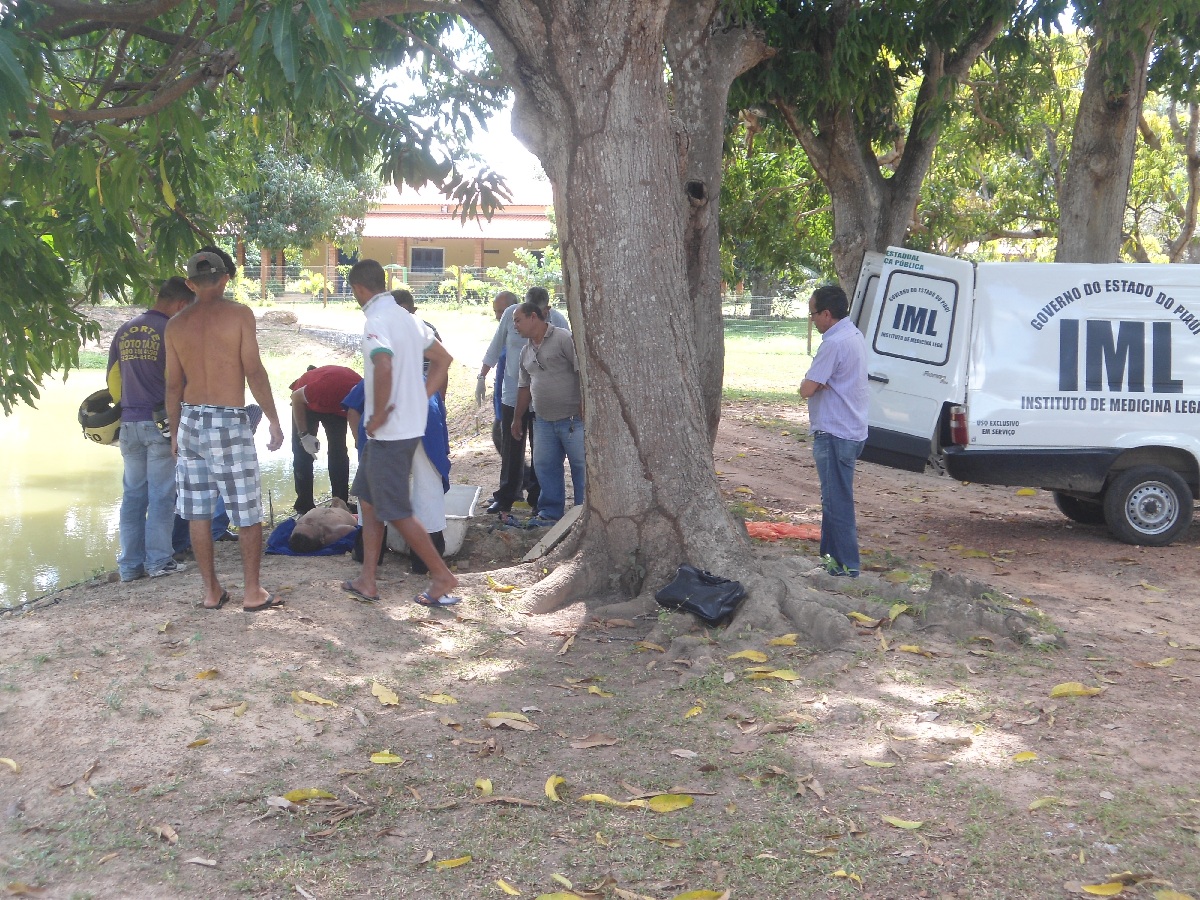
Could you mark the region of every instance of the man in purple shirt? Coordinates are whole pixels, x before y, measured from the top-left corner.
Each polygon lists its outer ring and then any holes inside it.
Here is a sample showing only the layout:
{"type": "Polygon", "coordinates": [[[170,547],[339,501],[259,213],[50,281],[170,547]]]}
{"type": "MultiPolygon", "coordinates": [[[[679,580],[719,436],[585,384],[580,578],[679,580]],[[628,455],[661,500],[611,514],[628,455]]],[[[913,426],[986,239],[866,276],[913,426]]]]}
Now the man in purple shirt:
{"type": "Polygon", "coordinates": [[[184,569],[173,558],[172,537],[176,496],[175,462],[170,439],[159,424],[165,425],[165,379],[166,363],[164,331],[168,320],[190,304],[195,296],[182,277],[171,277],[160,288],[155,306],[118,328],[110,347],[108,378],[110,392],[121,407],[120,447],[124,463],[123,490],[119,521],[120,552],[117,566],[122,581],[169,575],[184,569]]]}
{"type": "Polygon", "coordinates": [[[816,290],[809,301],[810,318],[823,339],[813,362],[800,387],[801,396],[808,399],[814,458],[821,486],[822,516],[820,552],[828,571],[833,575],[859,577],[860,561],[853,496],[853,483],[856,461],[861,454],[867,435],[868,398],[865,339],[848,317],[849,306],[846,294],[839,286],[827,285],[816,290]]]}

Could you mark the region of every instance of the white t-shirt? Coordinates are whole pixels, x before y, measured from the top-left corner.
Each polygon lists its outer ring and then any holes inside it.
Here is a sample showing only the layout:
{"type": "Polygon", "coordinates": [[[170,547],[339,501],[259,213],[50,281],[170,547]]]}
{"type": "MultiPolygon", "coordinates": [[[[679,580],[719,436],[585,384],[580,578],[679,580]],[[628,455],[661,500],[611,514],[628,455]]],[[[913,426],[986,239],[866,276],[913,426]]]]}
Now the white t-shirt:
{"type": "Polygon", "coordinates": [[[394,407],[386,423],[375,431],[373,437],[377,440],[392,441],[424,436],[428,412],[428,400],[423,373],[424,352],[435,340],[430,329],[398,305],[390,293],[385,292],[374,297],[362,307],[366,318],[362,346],[364,363],[365,421],[369,422],[374,410],[374,366],[372,362],[380,353],[392,356],[392,379],[390,404],[394,407]]]}

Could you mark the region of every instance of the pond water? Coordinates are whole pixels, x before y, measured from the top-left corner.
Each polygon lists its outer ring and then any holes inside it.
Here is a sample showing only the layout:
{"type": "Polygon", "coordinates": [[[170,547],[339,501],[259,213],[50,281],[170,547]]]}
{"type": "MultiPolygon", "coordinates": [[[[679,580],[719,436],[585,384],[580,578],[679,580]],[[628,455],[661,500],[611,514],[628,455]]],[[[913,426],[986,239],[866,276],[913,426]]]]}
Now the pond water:
{"type": "MultiPolygon", "coordinates": [[[[36,408],[21,406],[0,420],[0,444],[5,450],[7,473],[0,480],[0,607],[16,605],[103,572],[115,571],[123,465],[118,447],[92,445],[83,436],[76,417],[79,404],[88,394],[105,386],[102,370],[73,371],[66,382],[47,379],[36,408]]],[[[295,498],[291,480],[291,457],[288,440],[276,453],[266,451],[267,429],[264,425],[257,434],[265,510],[272,500],[276,522],[288,513],[295,498]]],[[[328,475],[318,462],[316,496],[329,496],[328,475]]]]}

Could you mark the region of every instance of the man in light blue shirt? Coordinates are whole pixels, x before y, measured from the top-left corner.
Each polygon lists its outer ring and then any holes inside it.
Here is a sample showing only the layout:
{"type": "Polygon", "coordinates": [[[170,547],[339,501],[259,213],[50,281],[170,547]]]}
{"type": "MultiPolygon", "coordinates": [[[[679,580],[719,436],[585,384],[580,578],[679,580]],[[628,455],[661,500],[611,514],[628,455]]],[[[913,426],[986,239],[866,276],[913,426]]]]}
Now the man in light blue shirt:
{"type": "Polygon", "coordinates": [[[849,303],[843,290],[834,284],[816,290],[809,301],[810,320],[822,336],[822,342],[800,389],[801,396],[808,400],[814,457],[821,486],[822,516],[820,553],[832,575],[859,577],[860,561],[854,506],[853,483],[856,461],[861,454],[867,435],[868,396],[865,339],[848,317],[849,303]]]}
{"type": "MultiPolygon", "coordinates": [[[[513,320],[515,305],[509,305],[501,314],[498,326],[484,358],[480,373],[482,379],[499,360],[502,352],[506,353],[506,366],[501,391],[501,450],[502,464],[500,485],[487,509],[492,514],[508,512],[516,501],[520,499],[526,480],[525,451],[525,435],[529,434],[532,454],[531,414],[521,423],[520,438],[513,437],[513,422],[518,394],[518,361],[527,340],[518,333],[513,320]]],[[[543,287],[533,287],[526,293],[526,299],[548,312],[550,324],[570,332],[568,321],[559,311],[549,308],[549,294],[543,287]]],[[[528,492],[528,502],[536,510],[540,492],[535,474],[530,466],[528,492]]]]}

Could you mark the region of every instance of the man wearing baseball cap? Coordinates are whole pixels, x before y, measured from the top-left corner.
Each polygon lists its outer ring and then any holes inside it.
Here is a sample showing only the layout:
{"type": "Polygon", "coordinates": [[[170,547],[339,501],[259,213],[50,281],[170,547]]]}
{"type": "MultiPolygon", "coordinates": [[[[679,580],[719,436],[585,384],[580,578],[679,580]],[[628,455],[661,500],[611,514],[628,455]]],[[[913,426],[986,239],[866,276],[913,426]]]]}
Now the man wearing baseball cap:
{"type": "Polygon", "coordinates": [[[244,578],[243,611],[262,611],[283,603],[259,584],[262,543],[262,506],[258,463],[245,398],[247,384],[270,426],[269,450],[279,449],[284,440],[267,373],[260,356],[253,313],[248,307],[224,298],[225,287],[236,268],[227,254],[214,247],[205,247],[187,262],[188,284],[197,295],[197,301],[170,321],[166,330],[167,370],[167,408],[177,462],[178,514],[188,522],[193,551],[204,582],[204,608],[218,609],[230,599],[217,579],[210,522],[219,496],[223,499],[232,523],[238,527],[244,578]]]}

